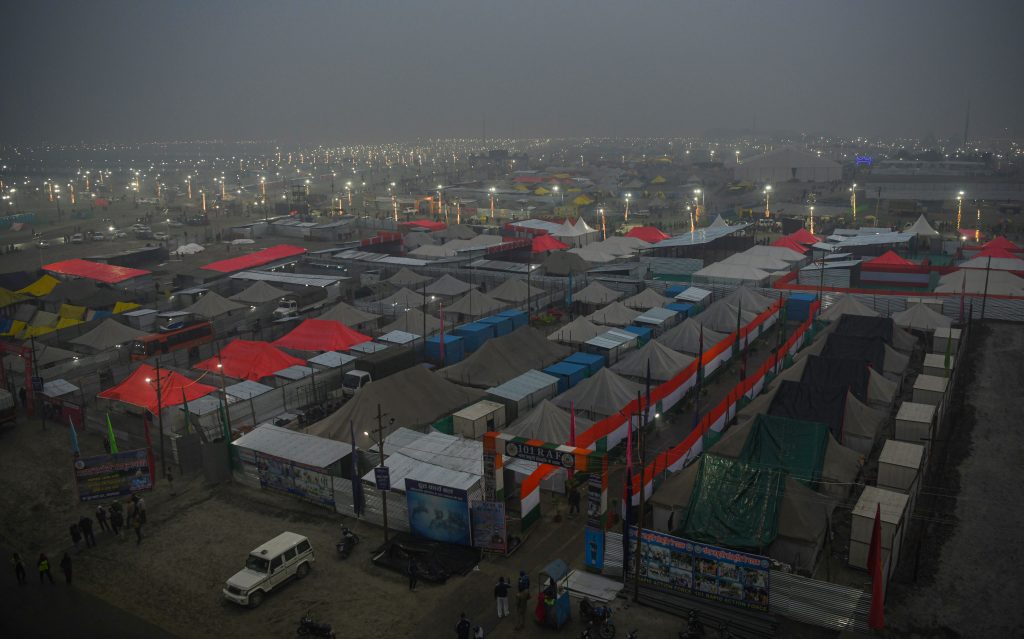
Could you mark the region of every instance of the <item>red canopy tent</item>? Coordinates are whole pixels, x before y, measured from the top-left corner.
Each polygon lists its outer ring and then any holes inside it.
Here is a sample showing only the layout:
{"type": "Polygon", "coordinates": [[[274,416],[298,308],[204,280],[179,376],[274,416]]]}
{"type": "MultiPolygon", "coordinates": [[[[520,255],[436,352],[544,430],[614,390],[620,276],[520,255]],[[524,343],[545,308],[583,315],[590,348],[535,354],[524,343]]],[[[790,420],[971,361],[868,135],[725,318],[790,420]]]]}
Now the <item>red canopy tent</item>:
{"type": "Polygon", "coordinates": [[[771,243],[771,246],[781,247],[789,249],[802,254],[806,253],[809,249],[790,236],[784,236],[771,243]]]}
{"type": "Polygon", "coordinates": [[[550,235],[546,234],[537,236],[532,239],[532,244],[531,253],[539,253],[548,251],[568,249],[568,246],[550,235]]]}
{"type": "Polygon", "coordinates": [[[629,237],[637,238],[649,243],[656,243],[672,237],[654,226],[642,226],[640,227],[635,227],[625,234],[629,237]]]}
{"type": "Polygon", "coordinates": [[[984,257],[1010,259],[1021,259],[1018,255],[1014,255],[1005,249],[997,248],[987,248],[987,243],[985,248],[973,256],[976,257],[984,257]]]}
{"type": "Polygon", "coordinates": [[[787,236],[802,244],[814,244],[819,242],[821,239],[804,228],[800,228],[787,236]]]}
{"type": "Polygon", "coordinates": [[[916,266],[916,264],[901,257],[893,251],[890,250],[885,253],[865,263],[868,265],[877,266],[916,266]]]}
{"type": "Polygon", "coordinates": [[[237,257],[218,261],[205,265],[202,269],[226,273],[234,272],[253,268],[279,260],[301,254],[306,252],[306,249],[290,245],[282,244],[237,257]]]}
{"type": "Polygon", "coordinates": [[[1019,251],[1022,249],[1013,242],[1002,236],[997,236],[990,241],[983,245],[982,249],[1000,249],[1006,251],[1019,251]]]}
{"type": "Polygon", "coordinates": [[[198,363],[195,368],[223,374],[232,378],[256,381],[286,368],[297,365],[306,365],[305,361],[287,354],[267,342],[236,339],[221,350],[220,354],[198,363]],[[222,362],[223,368],[217,369],[222,362]]]}
{"type": "Polygon", "coordinates": [[[137,277],[150,274],[151,271],[107,264],[83,259],[71,259],[46,265],[42,269],[54,273],[79,277],[110,284],[117,283],[137,277]]]}
{"type": "Polygon", "coordinates": [[[167,369],[161,369],[159,383],[158,382],[155,368],[147,364],[143,364],[118,385],[96,395],[101,398],[119,401],[144,408],[155,414],[162,407],[176,406],[204,396],[215,391],[215,387],[203,384],[167,369]],[[160,388],[160,400],[158,403],[157,390],[158,384],[160,388]]]}
{"type": "Polygon", "coordinates": [[[346,350],[358,344],[370,341],[370,337],[352,329],[337,321],[317,319],[307,319],[290,332],[272,343],[277,346],[303,351],[337,351],[346,350]]]}
{"type": "Polygon", "coordinates": [[[400,228],[421,228],[430,231],[439,231],[447,228],[447,224],[443,222],[424,219],[398,223],[400,228]]]}

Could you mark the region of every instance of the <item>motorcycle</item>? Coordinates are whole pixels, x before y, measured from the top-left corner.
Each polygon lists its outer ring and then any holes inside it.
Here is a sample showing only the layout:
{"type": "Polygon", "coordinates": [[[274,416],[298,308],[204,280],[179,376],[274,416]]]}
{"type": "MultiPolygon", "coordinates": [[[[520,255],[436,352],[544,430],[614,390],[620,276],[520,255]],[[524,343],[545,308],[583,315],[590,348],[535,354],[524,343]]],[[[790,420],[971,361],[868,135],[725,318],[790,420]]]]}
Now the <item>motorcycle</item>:
{"type": "Polygon", "coordinates": [[[615,635],[616,629],[613,623],[611,623],[612,611],[609,606],[598,606],[585,597],[579,604],[580,618],[588,622],[588,626],[584,633],[585,639],[590,639],[591,635],[590,633],[592,628],[596,627],[597,636],[603,639],[612,639],[615,635]]]}
{"type": "Polygon", "coordinates": [[[359,537],[345,526],[341,526],[342,536],[340,540],[336,544],[336,549],[340,558],[347,559],[353,549],[360,541],[359,537]]]}
{"type": "Polygon", "coordinates": [[[335,639],[336,636],[330,624],[326,623],[320,623],[315,621],[307,615],[300,619],[299,625],[297,629],[297,635],[302,636],[321,637],[329,639],[335,639]]]}
{"type": "Polygon", "coordinates": [[[698,614],[696,610],[691,610],[688,612],[687,625],[686,629],[678,634],[679,639],[698,639],[704,636],[704,629],[703,625],[699,619],[698,614]]]}

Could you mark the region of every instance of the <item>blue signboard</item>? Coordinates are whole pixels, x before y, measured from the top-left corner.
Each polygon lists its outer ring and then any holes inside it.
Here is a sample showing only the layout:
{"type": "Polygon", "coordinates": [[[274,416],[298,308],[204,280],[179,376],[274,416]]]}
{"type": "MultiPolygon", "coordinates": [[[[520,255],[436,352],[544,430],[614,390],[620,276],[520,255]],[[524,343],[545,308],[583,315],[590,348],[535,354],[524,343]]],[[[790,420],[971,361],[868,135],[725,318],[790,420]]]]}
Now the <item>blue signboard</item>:
{"type": "Polygon", "coordinates": [[[471,510],[471,515],[473,546],[485,550],[495,551],[504,554],[507,549],[507,527],[505,511],[505,504],[501,502],[483,501],[474,501],[471,510]]]}
{"type": "MultiPolygon", "coordinates": [[[[640,579],[643,583],[664,589],[764,612],[768,611],[770,562],[768,558],[696,542],[653,531],[644,530],[640,562],[640,579]]],[[[636,559],[635,545],[637,532],[635,527],[629,531],[634,550],[630,557],[631,565],[636,559]]],[[[635,569],[630,565],[630,574],[635,569]]]]}
{"type": "Polygon", "coordinates": [[[385,466],[386,467],[375,467],[374,470],[376,489],[380,490],[391,490],[389,468],[385,466]]]}
{"type": "Polygon", "coordinates": [[[152,488],[148,457],[148,452],[145,448],[104,455],[76,459],[75,464],[75,475],[80,500],[85,501],[120,497],[152,488]]]}
{"type": "Polygon", "coordinates": [[[410,530],[414,535],[437,541],[471,546],[471,541],[469,505],[467,491],[422,481],[405,478],[410,530]]]}

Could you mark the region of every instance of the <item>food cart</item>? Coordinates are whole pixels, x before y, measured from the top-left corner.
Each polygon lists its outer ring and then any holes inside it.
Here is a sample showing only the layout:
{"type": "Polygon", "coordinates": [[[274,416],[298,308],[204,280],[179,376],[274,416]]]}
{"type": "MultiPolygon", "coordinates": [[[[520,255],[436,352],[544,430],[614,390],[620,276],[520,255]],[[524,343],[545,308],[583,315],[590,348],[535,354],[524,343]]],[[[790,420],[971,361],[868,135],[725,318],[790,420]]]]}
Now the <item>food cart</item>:
{"type": "Polygon", "coordinates": [[[567,586],[569,571],[567,564],[561,560],[553,560],[539,574],[539,589],[537,605],[535,611],[535,619],[539,625],[559,629],[569,622],[571,615],[570,595],[567,586]]]}

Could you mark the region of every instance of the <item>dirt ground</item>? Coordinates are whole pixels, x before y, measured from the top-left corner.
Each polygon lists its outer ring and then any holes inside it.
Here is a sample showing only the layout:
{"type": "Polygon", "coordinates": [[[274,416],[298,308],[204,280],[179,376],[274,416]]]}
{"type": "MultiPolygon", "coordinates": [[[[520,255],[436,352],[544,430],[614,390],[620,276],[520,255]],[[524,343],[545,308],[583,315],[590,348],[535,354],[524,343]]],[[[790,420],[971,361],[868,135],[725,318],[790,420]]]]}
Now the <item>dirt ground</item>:
{"type": "Polygon", "coordinates": [[[958,400],[954,400],[950,431],[941,435],[945,449],[938,448],[933,462],[940,471],[928,477],[916,515],[920,535],[905,547],[921,548],[916,584],[913,557],[902,565],[898,581],[891,586],[888,604],[888,620],[893,636],[961,637],[1024,637],[1024,592],[1018,576],[1024,561],[1020,540],[1024,522],[1024,496],[1017,477],[1024,464],[1024,433],[1021,429],[1020,389],[1024,381],[1024,334],[1019,325],[991,323],[976,327],[964,359],[958,400]]]}

